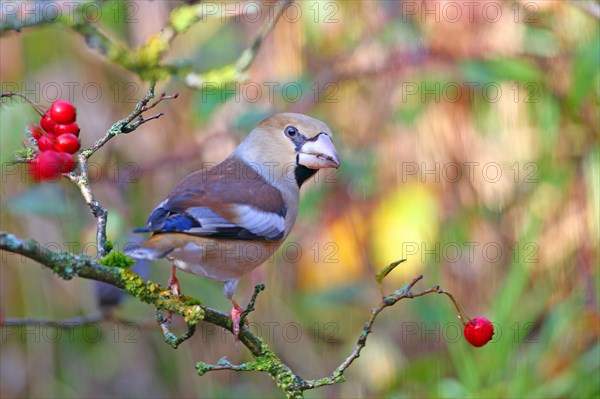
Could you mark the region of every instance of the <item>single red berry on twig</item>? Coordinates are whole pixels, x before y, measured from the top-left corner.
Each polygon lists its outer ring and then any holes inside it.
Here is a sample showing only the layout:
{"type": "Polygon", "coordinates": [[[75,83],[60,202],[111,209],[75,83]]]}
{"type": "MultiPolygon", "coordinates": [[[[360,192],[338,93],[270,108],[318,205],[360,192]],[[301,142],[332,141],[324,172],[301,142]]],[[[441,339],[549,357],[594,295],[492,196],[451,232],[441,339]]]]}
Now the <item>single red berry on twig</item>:
{"type": "Polygon", "coordinates": [[[50,115],[53,120],[57,123],[62,124],[68,124],[74,122],[76,118],[76,110],[72,103],[68,101],[63,100],[59,100],[54,102],[51,106],[50,111],[50,115]]]}
{"type": "Polygon", "coordinates": [[[79,139],[74,135],[69,133],[58,135],[56,139],[55,149],[60,152],[64,152],[72,154],[78,151],[80,147],[79,139]]]}
{"type": "Polygon", "coordinates": [[[492,338],[494,333],[494,328],[491,322],[487,319],[483,317],[478,317],[471,320],[465,324],[464,331],[464,335],[466,339],[469,343],[475,347],[479,347],[483,346],[489,342],[492,338]]]}

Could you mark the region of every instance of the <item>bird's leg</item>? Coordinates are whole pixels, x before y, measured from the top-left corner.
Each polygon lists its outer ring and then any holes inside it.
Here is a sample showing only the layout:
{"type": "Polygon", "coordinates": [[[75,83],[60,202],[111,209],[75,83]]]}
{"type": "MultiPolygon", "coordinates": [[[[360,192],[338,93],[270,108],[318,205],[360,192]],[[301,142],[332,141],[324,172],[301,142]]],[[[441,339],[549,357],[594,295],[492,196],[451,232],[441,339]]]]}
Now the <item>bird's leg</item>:
{"type": "MultiPolygon", "coordinates": [[[[176,268],[175,264],[172,264],[171,269],[171,274],[169,278],[167,287],[173,294],[174,298],[179,298],[180,293],[179,282],[176,276],[176,272],[177,268],[176,268]]],[[[172,317],[172,311],[169,311],[167,317],[168,321],[171,321],[172,317]]]]}
{"type": "Polygon", "coordinates": [[[241,315],[243,311],[243,309],[232,297],[231,301],[233,306],[230,313],[232,321],[233,327],[233,333],[235,338],[236,344],[239,339],[239,338],[241,315]]]}
{"type": "Polygon", "coordinates": [[[180,292],[179,286],[179,282],[176,276],[176,272],[177,268],[174,264],[172,264],[171,269],[171,274],[168,281],[168,286],[167,288],[172,291],[173,295],[177,298],[179,298],[180,292]]]}
{"type": "Polygon", "coordinates": [[[238,278],[233,280],[228,280],[224,282],[223,290],[226,297],[231,301],[233,306],[231,310],[230,315],[232,322],[234,338],[235,338],[236,346],[239,339],[241,316],[244,310],[237,302],[234,298],[234,295],[239,282],[238,278]]]}

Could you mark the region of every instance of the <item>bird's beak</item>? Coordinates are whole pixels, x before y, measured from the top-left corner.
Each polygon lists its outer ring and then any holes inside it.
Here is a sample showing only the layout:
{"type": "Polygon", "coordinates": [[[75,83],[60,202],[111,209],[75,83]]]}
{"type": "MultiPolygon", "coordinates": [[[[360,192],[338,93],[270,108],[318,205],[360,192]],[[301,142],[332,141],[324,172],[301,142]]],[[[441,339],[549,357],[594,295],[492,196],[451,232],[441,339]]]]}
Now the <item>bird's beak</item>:
{"type": "Polygon", "coordinates": [[[298,154],[298,163],[310,169],[333,168],[338,168],[340,164],[336,150],[330,137],[326,133],[321,133],[311,139],[306,141],[301,147],[298,154]]]}

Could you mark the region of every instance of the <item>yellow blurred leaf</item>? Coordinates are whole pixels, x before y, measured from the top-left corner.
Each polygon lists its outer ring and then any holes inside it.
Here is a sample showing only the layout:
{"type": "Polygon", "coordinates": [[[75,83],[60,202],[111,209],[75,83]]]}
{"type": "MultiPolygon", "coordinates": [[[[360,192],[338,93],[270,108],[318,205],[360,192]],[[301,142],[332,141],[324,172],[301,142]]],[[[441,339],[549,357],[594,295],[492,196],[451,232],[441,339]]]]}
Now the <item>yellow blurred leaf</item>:
{"type": "Polygon", "coordinates": [[[372,260],[375,267],[389,263],[391,259],[403,258],[409,261],[389,278],[396,282],[401,282],[421,272],[427,254],[431,254],[435,249],[435,241],[439,227],[439,212],[437,200],[434,193],[423,184],[413,183],[400,186],[382,199],[375,210],[371,220],[372,260]]]}
{"type": "Polygon", "coordinates": [[[354,283],[362,279],[364,274],[367,232],[364,226],[365,218],[358,207],[350,208],[346,213],[335,219],[322,230],[319,235],[311,237],[311,241],[304,241],[303,246],[304,256],[300,257],[299,268],[299,285],[305,289],[326,290],[354,283]]]}

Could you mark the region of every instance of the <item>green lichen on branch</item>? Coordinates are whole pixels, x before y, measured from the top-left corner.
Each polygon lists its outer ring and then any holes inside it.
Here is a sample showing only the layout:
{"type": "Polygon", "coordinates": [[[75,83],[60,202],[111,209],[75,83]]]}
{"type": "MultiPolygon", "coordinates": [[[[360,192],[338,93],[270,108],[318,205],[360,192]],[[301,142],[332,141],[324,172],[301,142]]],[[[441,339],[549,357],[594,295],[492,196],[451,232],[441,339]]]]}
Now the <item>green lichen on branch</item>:
{"type": "Polygon", "coordinates": [[[259,337],[258,339],[261,350],[260,353],[254,353],[255,360],[238,365],[234,365],[225,358],[221,358],[216,365],[212,365],[202,362],[197,362],[196,367],[197,373],[201,376],[209,371],[222,370],[245,371],[256,371],[269,373],[279,388],[283,390],[288,398],[303,398],[304,380],[298,376],[285,364],[281,360],[259,337]]]}
{"type": "MultiPolygon", "coordinates": [[[[122,289],[142,301],[153,305],[158,309],[169,311],[183,316],[188,324],[195,324],[204,318],[208,308],[202,308],[200,299],[184,296],[174,297],[171,292],[150,281],[145,281],[139,275],[124,268],[104,265],[90,256],[73,254],[69,252],[53,250],[44,247],[34,240],[24,240],[5,232],[0,232],[0,249],[25,256],[40,263],[53,271],[62,278],[68,280],[78,276],[83,278],[95,280],[107,283],[122,289]]],[[[227,317],[221,313],[210,309],[211,319],[219,322],[222,327],[227,327],[227,317]]]]}
{"type": "MultiPolygon", "coordinates": [[[[51,250],[44,248],[34,240],[24,240],[4,232],[0,232],[0,249],[28,257],[51,269],[63,278],[70,279],[76,276],[108,283],[122,289],[143,302],[150,304],[157,309],[182,315],[189,329],[179,337],[169,332],[163,318],[157,319],[163,330],[166,342],[175,348],[192,336],[200,319],[232,331],[232,322],[225,314],[202,305],[199,299],[183,296],[175,297],[172,292],[150,281],[145,281],[138,275],[125,268],[104,265],[89,256],[51,250]]],[[[405,298],[414,298],[432,293],[451,295],[437,286],[418,292],[411,292],[414,285],[423,278],[419,276],[404,288],[384,297],[379,305],[374,308],[359,337],[353,351],[333,372],[331,376],[313,380],[305,380],[293,372],[259,337],[254,335],[246,326],[242,325],[239,337],[240,341],[247,347],[255,359],[241,365],[234,365],[223,358],[215,365],[211,365],[198,361],[196,368],[199,375],[215,370],[256,371],[268,373],[288,398],[302,398],[304,391],[327,385],[337,384],[345,381],[344,372],[359,356],[365,345],[375,319],[382,310],[405,298]]],[[[255,294],[246,311],[250,311],[258,294],[264,287],[260,285],[255,288],[255,294]]]]}
{"type": "Polygon", "coordinates": [[[16,15],[7,16],[0,24],[0,34],[12,30],[20,31],[24,28],[49,24],[68,27],[82,36],[89,47],[96,50],[110,61],[135,74],[145,81],[166,80],[174,76],[185,77],[186,84],[190,87],[200,89],[203,82],[223,83],[238,82],[246,79],[245,72],[254,60],[263,40],[276,23],[291,0],[284,0],[275,15],[267,18],[251,45],[235,62],[209,71],[199,71],[186,62],[177,61],[171,65],[163,63],[163,58],[170,48],[172,42],[176,36],[184,33],[206,16],[202,5],[184,5],[174,9],[169,16],[167,25],[151,36],[139,47],[133,48],[107,35],[85,16],[86,1],[79,3],[72,12],[62,14],[54,18],[48,13],[34,13],[23,18],[16,15]]]}
{"type": "Polygon", "coordinates": [[[170,26],[178,33],[182,33],[186,31],[194,25],[198,21],[202,14],[197,5],[193,5],[189,6],[184,6],[177,8],[171,12],[170,16],[169,21],[170,26]]]}
{"type": "Polygon", "coordinates": [[[113,267],[128,269],[135,265],[136,261],[132,258],[119,251],[112,250],[106,256],[99,260],[99,263],[106,266],[113,267]]]}
{"type": "Polygon", "coordinates": [[[27,146],[20,149],[15,152],[15,156],[14,157],[17,163],[18,162],[25,162],[33,160],[36,154],[36,150],[31,147],[27,146]]]}

